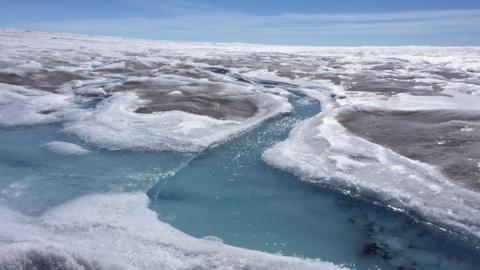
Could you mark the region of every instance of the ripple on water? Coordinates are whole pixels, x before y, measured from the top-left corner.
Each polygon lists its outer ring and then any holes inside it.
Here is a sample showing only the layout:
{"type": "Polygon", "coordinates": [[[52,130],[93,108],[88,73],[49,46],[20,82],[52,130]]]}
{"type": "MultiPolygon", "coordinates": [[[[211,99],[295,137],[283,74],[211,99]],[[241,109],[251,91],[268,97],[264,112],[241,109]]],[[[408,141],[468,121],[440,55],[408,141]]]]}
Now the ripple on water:
{"type": "Polygon", "coordinates": [[[471,269],[480,263],[479,254],[413,220],[405,215],[393,212],[380,205],[343,195],[339,192],[302,182],[294,176],[274,169],[262,162],[260,154],[275,143],[286,138],[292,127],[299,121],[317,114],[320,108],[318,102],[305,97],[296,96],[290,99],[295,108],[292,114],[275,118],[252,131],[216,148],[209,150],[193,160],[189,165],[167,180],[161,181],[149,191],[151,207],[159,213],[160,218],[187,233],[199,237],[218,237],[228,244],[270,252],[321,259],[362,269],[451,269],[471,269]]]}
{"type": "Polygon", "coordinates": [[[84,143],[72,136],[59,132],[60,125],[49,125],[0,129],[0,170],[2,174],[0,180],[1,203],[27,214],[38,215],[51,208],[83,195],[104,192],[145,191],[158,182],[149,192],[152,208],[159,213],[160,218],[189,234],[210,239],[222,239],[225,243],[248,248],[293,255],[316,258],[354,266],[360,269],[374,269],[377,265],[383,269],[472,269],[480,263],[478,252],[463,247],[443,234],[439,234],[405,216],[363,200],[353,199],[338,192],[301,182],[291,175],[269,167],[260,160],[262,152],[277,142],[286,138],[290,129],[299,121],[320,112],[318,102],[306,97],[296,96],[291,99],[296,108],[292,114],[280,116],[266,122],[254,130],[206,152],[192,160],[195,155],[186,154],[120,151],[106,151],[84,143]],[[41,146],[52,141],[61,141],[73,143],[91,150],[90,154],[68,156],[56,154],[41,146]]]}

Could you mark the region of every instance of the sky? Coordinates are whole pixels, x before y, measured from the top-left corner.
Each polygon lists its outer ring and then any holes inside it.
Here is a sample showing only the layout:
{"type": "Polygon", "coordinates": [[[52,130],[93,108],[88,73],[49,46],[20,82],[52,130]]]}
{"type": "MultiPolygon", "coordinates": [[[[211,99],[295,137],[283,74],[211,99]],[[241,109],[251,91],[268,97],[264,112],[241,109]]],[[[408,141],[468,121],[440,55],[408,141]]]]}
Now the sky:
{"type": "Polygon", "coordinates": [[[384,46],[403,45],[472,46],[480,46],[480,0],[305,0],[131,0],[0,0],[0,27],[16,28],[31,30],[129,37],[166,40],[218,42],[236,42],[270,44],[334,46],[380,45],[384,46]]]}

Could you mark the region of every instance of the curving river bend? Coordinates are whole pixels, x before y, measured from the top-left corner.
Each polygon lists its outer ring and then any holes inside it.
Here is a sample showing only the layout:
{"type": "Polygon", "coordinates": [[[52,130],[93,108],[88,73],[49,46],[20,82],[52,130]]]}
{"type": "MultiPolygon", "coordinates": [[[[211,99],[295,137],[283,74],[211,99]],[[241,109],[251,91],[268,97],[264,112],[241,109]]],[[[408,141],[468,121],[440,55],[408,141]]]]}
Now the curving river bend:
{"type": "MultiPolygon", "coordinates": [[[[287,138],[290,130],[302,120],[320,113],[320,103],[290,88],[292,94],[290,101],[294,108],[292,113],[278,116],[263,123],[259,126],[224,143],[199,154],[186,154],[149,152],[107,151],[83,143],[75,137],[60,132],[61,125],[48,125],[0,129],[0,168],[2,175],[0,181],[1,203],[29,215],[37,216],[54,207],[80,196],[98,193],[142,191],[147,192],[150,198],[150,207],[158,213],[160,219],[193,236],[221,240],[231,245],[287,255],[321,259],[358,269],[473,269],[480,264],[479,252],[462,244],[455,239],[431,229],[426,225],[400,213],[395,213],[382,206],[360,198],[352,198],[336,191],[302,182],[294,176],[272,168],[261,160],[262,153],[274,144],[287,138]],[[62,156],[48,151],[44,145],[52,141],[64,141],[76,143],[92,150],[91,154],[79,156],[62,156]]],[[[264,82],[266,88],[274,82],[264,82]]]]}

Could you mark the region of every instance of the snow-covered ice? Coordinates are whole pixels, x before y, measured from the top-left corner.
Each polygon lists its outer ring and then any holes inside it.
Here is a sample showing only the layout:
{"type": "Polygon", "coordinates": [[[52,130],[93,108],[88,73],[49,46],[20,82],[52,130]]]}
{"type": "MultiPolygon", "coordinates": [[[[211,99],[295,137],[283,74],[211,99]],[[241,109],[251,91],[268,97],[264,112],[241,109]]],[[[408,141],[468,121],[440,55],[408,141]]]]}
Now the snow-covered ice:
{"type": "Polygon", "coordinates": [[[67,142],[56,141],[52,141],[43,145],[45,147],[49,150],[57,154],[64,155],[82,155],[87,154],[91,151],[86,149],[85,149],[79,145],[67,142]]]}
{"type": "MultiPolygon", "coordinates": [[[[287,99],[291,90],[321,100],[323,112],[298,124],[288,139],[275,145],[263,154],[264,161],[273,166],[289,171],[310,182],[324,184],[378,200],[394,208],[414,212],[433,224],[480,239],[480,197],[476,175],[480,174],[480,127],[480,47],[453,48],[413,47],[380,48],[376,47],[346,48],[270,46],[243,44],[184,43],[64,34],[45,33],[3,29],[0,33],[0,122],[1,128],[20,128],[27,125],[58,124],[62,133],[84,141],[86,148],[64,141],[53,141],[41,146],[57,154],[68,155],[86,154],[95,147],[108,150],[199,152],[222,143],[276,116],[289,113],[293,108],[287,99]],[[411,141],[407,149],[414,149],[419,140],[412,139],[421,125],[430,125],[428,146],[446,155],[442,160],[414,152],[400,152],[393,140],[411,141]],[[383,119],[393,119],[416,131],[398,138],[376,126],[383,119]],[[404,118],[403,114],[424,112],[430,119],[404,118]],[[351,128],[360,121],[355,112],[363,112],[364,129],[351,128]],[[469,151],[462,157],[458,145],[469,144],[469,151]],[[451,167],[457,166],[462,175],[452,173],[451,167]],[[376,113],[387,117],[375,117],[376,113]],[[438,147],[450,147],[448,151],[438,147]]],[[[334,265],[272,255],[229,247],[220,242],[190,237],[161,222],[148,208],[146,195],[131,193],[87,196],[57,207],[38,217],[27,217],[2,207],[0,236],[2,253],[0,261],[15,265],[48,258],[73,269],[115,267],[131,269],[166,268],[215,268],[296,269],[303,268],[338,269],[334,265]]]]}
{"type": "Polygon", "coordinates": [[[30,218],[0,207],[0,214],[2,225],[0,231],[0,263],[3,269],[31,269],[40,265],[49,269],[223,269],[320,269],[331,270],[344,269],[331,263],[287,257],[232,247],[210,239],[197,239],[187,235],[158,220],[156,213],[148,209],[148,197],[144,194],[136,193],[86,196],[53,209],[38,218],[30,218]]]}

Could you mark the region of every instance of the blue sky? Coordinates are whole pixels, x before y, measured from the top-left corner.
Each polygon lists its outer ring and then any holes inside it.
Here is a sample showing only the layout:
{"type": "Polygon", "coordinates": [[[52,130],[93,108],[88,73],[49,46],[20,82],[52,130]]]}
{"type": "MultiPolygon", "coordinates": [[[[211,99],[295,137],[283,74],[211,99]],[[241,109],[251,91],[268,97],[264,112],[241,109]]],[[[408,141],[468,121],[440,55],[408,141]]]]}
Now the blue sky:
{"type": "Polygon", "coordinates": [[[0,27],[9,27],[34,30],[135,37],[155,39],[191,41],[240,42],[272,44],[326,45],[346,46],[355,45],[480,45],[480,0],[466,0],[335,0],[202,0],[55,0],[0,0],[0,27]]]}

